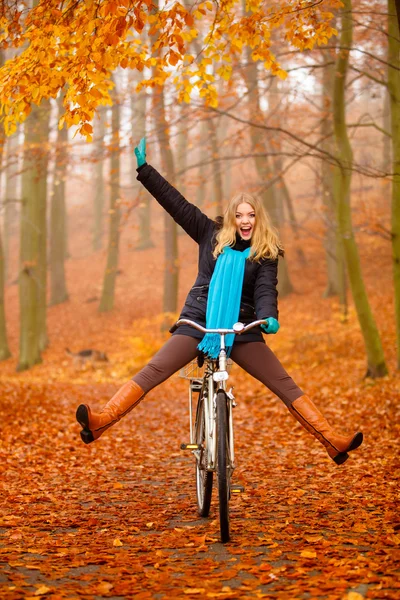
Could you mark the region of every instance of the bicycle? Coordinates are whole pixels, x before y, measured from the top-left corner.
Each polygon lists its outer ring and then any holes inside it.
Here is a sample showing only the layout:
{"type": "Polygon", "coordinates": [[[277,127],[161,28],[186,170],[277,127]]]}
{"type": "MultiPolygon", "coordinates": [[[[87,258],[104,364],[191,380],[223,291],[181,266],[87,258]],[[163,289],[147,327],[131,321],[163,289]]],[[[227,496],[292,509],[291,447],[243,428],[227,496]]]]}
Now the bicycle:
{"type": "Polygon", "coordinates": [[[195,456],[196,478],[196,493],[199,516],[205,517],[209,516],[213,485],[213,474],[216,473],[218,485],[220,534],[222,543],[230,541],[229,506],[231,494],[244,492],[243,486],[231,484],[232,474],[235,468],[233,418],[233,409],[236,405],[231,387],[227,392],[227,383],[229,376],[229,367],[232,362],[226,356],[225,335],[230,334],[240,335],[259,325],[264,324],[266,320],[258,320],[246,325],[239,322],[234,324],[232,329],[208,329],[188,319],[180,319],[171,328],[171,334],[181,325],[187,324],[204,333],[216,333],[220,335],[220,350],[218,359],[211,359],[202,355],[181,370],[181,376],[189,380],[189,401],[190,443],[181,444],[181,450],[191,450],[195,456]],[[193,423],[193,393],[198,393],[195,419],[193,423]],[[204,374],[200,373],[204,365],[204,374]]]}

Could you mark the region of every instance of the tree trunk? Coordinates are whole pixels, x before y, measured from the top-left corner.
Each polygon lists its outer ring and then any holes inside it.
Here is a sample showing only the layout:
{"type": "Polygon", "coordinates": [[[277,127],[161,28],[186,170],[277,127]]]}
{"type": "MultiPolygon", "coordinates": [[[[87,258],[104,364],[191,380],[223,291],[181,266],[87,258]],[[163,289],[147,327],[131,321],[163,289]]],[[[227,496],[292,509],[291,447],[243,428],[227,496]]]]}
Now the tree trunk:
{"type": "MultiPolygon", "coordinates": [[[[260,181],[265,185],[260,195],[263,201],[264,205],[270,216],[273,224],[277,227],[279,226],[279,210],[275,193],[272,187],[264,184],[272,178],[272,171],[267,157],[255,156],[255,165],[260,181]]],[[[264,119],[262,114],[259,95],[257,65],[251,58],[249,50],[247,53],[247,63],[243,73],[248,90],[248,111],[251,116],[253,121],[262,123],[264,119]]],[[[280,297],[284,297],[293,291],[293,286],[290,279],[286,260],[279,260],[278,281],[278,289],[280,297]]],[[[260,128],[250,127],[250,133],[253,153],[261,154],[266,154],[265,134],[260,128]]]]}
{"type": "Polygon", "coordinates": [[[38,323],[39,346],[41,351],[45,350],[48,345],[47,325],[46,321],[47,311],[47,207],[48,185],[47,181],[48,171],[49,156],[47,147],[49,143],[50,119],[51,106],[49,100],[44,100],[41,105],[40,110],[40,118],[38,124],[42,150],[39,185],[39,262],[38,266],[39,284],[38,323]]]}
{"type": "Polygon", "coordinates": [[[390,104],[392,144],[392,170],[393,174],[392,187],[392,248],[395,303],[396,334],[397,346],[397,368],[400,369],[400,76],[399,72],[400,66],[400,39],[398,20],[396,17],[396,8],[399,9],[394,0],[388,0],[388,11],[389,15],[388,20],[388,60],[389,64],[388,71],[388,86],[390,97],[390,104]]]}
{"type": "MultiPolygon", "coordinates": [[[[6,325],[4,301],[4,280],[5,266],[1,230],[0,228],[0,361],[8,358],[12,355],[9,350],[7,338],[6,325]]],[[[0,130],[0,166],[2,165],[3,159],[5,137],[3,131],[3,127],[0,130]]],[[[4,53],[0,50],[0,66],[2,66],[4,62],[4,53]]]]}
{"type": "Polygon", "coordinates": [[[229,202],[229,200],[233,194],[232,195],[231,189],[232,191],[232,165],[230,161],[227,161],[224,172],[224,178],[223,187],[225,195],[229,202]]]}
{"type": "MultiPolygon", "coordinates": [[[[154,247],[151,237],[151,195],[136,181],[137,171],[137,164],[136,157],[133,150],[130,157],[131,165],[131,181],[132,189],[136,190],[139,198],[138,214],[139,228],[139,238],[135,250],[143,250],[154,247]]],[[[142,90],[138,93],[132,93],[131,98],[132,132],[132,138],[136,147],[140,140],[146,136],[146,119],[148,96],[146,90],[142,90]]]]}
{"type": "MultiPolygon", "coordinates": [[[[389,14],[395,14],[393,15],[397,16],[397,31],[400,31],[400,0],[394,0],[395,7],[395,11],[391,13],[389,10],[389,14]]],[[[398,36],[397,39],[399,39],[398,36]]]]}
{"type": "MultiPolygon", "coordinates": [[[[275,196],[276,210],[276,226],[280,228],[284,225],[285,221],[284,217],[285,211],[285,206],[288,217],[288,221],[293,233],[293,237],[297,242],[299,239],[299,230],[291,196],[283,175],[282,176],[284,166],[282,157],[280,154],[282,147],[279,135],[274,141],[274,147],[277,155],[273,160],[273,171],[275,176],[280,175],[278,182],[273,187],[273,192],[275,196]]],[[[269,123],[277,127],[282,127],[282,119],[280,106],[281,102],[281,92],[278,85],[278,78],[273,76],[269,88],[268,103],[270,112],[273,114],[273,118],[269,119],[269,123]]],[[[297,244],[296,249],[297,256],[304,265],[306,260],[303,248],[297,244]]],[[[289,281],[289,288],[292,288],[288,272],[287,277],[289,281]]]]}
{"type": "Polygon", "coordinates": [[[103,215],[105,200],[105,194],[104,190],[105,186],[104,177],[104,139],[106,131],[106,127],[107,111],[105,107],[99,107],[98,111],[99,115],[95,115],[94,122],[94,158],[95,162],[94,167],[94,210],[93,233],[93,250],[96,251],[102,249],[103,219],[103,215]]]}
{"type": "Polygon", "coordinates": [[[28,369],[41,361],[41,350],[43,346],[45,330],[45,322],[42,318],[46,308],[45,299],[45,290],[42,289],[45,266],[40,262],[46,259],[43,250],[45,240],[46,230],[43,224],[43,219],[45,215],[45,186],[42,180],[47,170],[47,159],[43,155],[43,144],[48,140],[43,140],[43,121],[47,122],[48,110],[33,105],[31,114],[25,123],[24,134],[25,132],[22,184],[21,220],[20,233],[20,264],[19,287],[20,309],[20,339],[18,371],[28,369]]]}
{"type": "MultiPolygon", "coordinates": [[[[187,165],[188,149],[188,139],[189,133],[186,129],[187,122],[185,118],[187,114],[187,108],[183,103],[178,106],[178,123],[177,125],[178,129],[177,133],[176,152],[174,160],[174,165],[178,165],[176,170],[181,172],[176,183],[181,194],[185,197],[186,195],[186,179],[187,175],[185,170],[187,165]]],[[[183,228],[177,225],[177,232],[178,236],[186,234],[183,228]]]]}
{"type": "MultiPolygon", "coordinates": [[[[324,244],[327,269],[327,283],[324,293],[324,297],[339,296],[339,301],[342,308],[342,313],[346,313],[347,304],[346,299],[345,273],[343,251],[338,246],[340,239],[337,233],[336,213],[333,189],[334,181],[333,166],[327,161],[323,161],[321,172],[322,196],[326,226],[324,244]]],[[[333,131],[333,114],[332,109],[333,89],[335,78],[335,64],[332,56],[328,54],[322,70],[322,108],[323,118],[321,122],[321,136],[323,140],[321,146],[322,150],[334,154],[334,145],[332,135],[333,131]]]]}
{"type": "Polygon", "coordinates": [[[5,191],[3,196],[4,200],[4,275],[6,281],[10,276],[10,244],[13,237],[17,219],[17,205],[18,201],[17,197],[18,173],[18,134],[16,133],[7,139],[6,144],[5,191]]]}
{"type": "MultiPolygon", "coordinates": [[[[178,247],[177,234],[177,225],[166,211],[164,216],[165,238],[165,256],[163,310],[164,313],[177,313],[177,308],[179,273],[178,247]]],[[[163,168],[166,178],[169,182],[174,183],[175,179],[175,173],[173,155],[170,142],[169,133],[169,125],[166,118],[165,103],[164,93],[166,87],[156,86],[153,89],[153,105],[152,110],[156,124],[156,132],[158,140],[163,168]]],[[[161,329],[168,329],[170,319],[166,317],[161,329]]],[[[159,7],[159,0],[154,3],[156,11],[159,7]]]]}
{"type": "Polygon", "coordinates": [[[285,178],[281,178],[281,200],[286,208],[287,213],[289,222],[292,230],[294,239],[299,242],[296,246],[296,253],[297,257],[301,264],[305,265],[307,262],[306,256],[302,247],[300,244],[300,240],[299,227],[295,212],[291,195],[284,179],[285,178]]]}
{"type": "MultiPolygon", "coordinates": [[[[67,152],[68,140],[68,131],[65,125],[60,131],[57,127],[57,135],[53,190],[51,203],[50,224],[50,250],[49,254],[50,270],[50,304],[53,305],[65,302],[68,298],[65,274],[65,264],[66,252],[65,243],[66,235],[65,231],[66,227],[65,218],[66,214],[65,199],[65,191],[67,171],[67,164],[68,156],[67,152]]],[[[59,117],[63,109],[62,95],[59,96],[58,103],[59,117]]]]}
{"type": "MultiPolygon", "coordinates": [[[[371,311],[362,276],[359,255],[352,227],[350,203],[350,193],[352,158],[352,151],[348,137],[345,116],[345,87],[349,56],[349,50],[341,50],[338,54],[334,87],[333,104],[334,126],[336,149],[336,155],[339,165],[334,168],[334,184],[335,202],[337,211],[338,231],[342,241],[352,293],[366,349],[368,367],[366,376],[377,377],[387,374],[387,370],[379,333],[371,311]]],[[[344,0],[344,6],[342,12],[340,47],[345,48],[350,48],[352,44],[352,29],[351,0],[344,0]]]]}
{"type": "Polygon", "coordinates": [[[180,192],[184,197],[186,194],[186,172],[188,152],[189,132],[187,129],[187,120],[188,112],[187,107],[182,103],[178,108],[178,126],[176,152],[176,158],[174,162],[177,171],[182,172],[179,176],[177,183],[180,192]]]}
{"type": "Polygon", "coordinates": [[[203,119],[200,124],[199,141],[198,145],[199,151],[197,154],[200,164],[197,175],[198,179],[196,195],[196,204],[199,208],[203,208],[204,206],[207,189],[207,165],[203,164],[204,158],[204,153],[203,149],[206,148],[207,136],[208,127],[206,123],[203,119]]]}
{"type": "Polygon", "coordinates": [[[219,159],[219,149],[217,129],[217,125],[210,114],[208,121],[208,129],[211,146],[211,155],[213,159],[212,165],[213,179],[213,203],[215,207],[215,213],[217,217],[223,215],[223,191],[222,186],[221,165],[219,159]]]}
{"type": "MultiPolygon", "coordinates": [[[[383,115],[383,127],[384,131],[389,132],[391,131],[391,107],[390,94],[388,86],[384,88],[383,115]]],[[[391,138],[387,135],[383,135],[383,145],[382,170],[387,173],[389,171],[392,159],[391,156],[391,138]]],[[[389,55],[388,57],[388,63],[390,63],[389,55]]],[[[389,47],[389,41],[388,44],[389,47]]],[[[389,72],[388,75],[389,78],[389,72]]]]}
{"type": "Polygon", "coordinates": [[[11,355],[8,345],[7,337],[6,324],[5,310],[4,297],[4,258],[2,240],[0,231],[0,361],[4,360],[10,357],[11,355]]]}
{"type": "Polygon", "coordinates": [[[106,269],[103,282],[103,290],[99,308],[100,312],[111,311],[114,305],[115,289],[115,285],[118,267],[119,245],[120,207],[119,209],[120,187],[120,107],[118,99],[115,92],[113,100],[112,113],[112,135],[111,150],[110,173],[110,184],[109,237],[106,269]]]}
{"type": "MultiPolygon", "coordinates": [[[[177,308],[178,287],[179,275],[177,233],[177,226],[174,220],[165,212],[164,220],[165,234],[165,268],[164,285],[163,308],[163,313],[177,313],[177,308]]],[[[166,178],[169,182],[174,182],[175,176],[173,157],[168,131],[168,125],[165,113],[164,88],[159,87],[155,87],[153,91],[153,114],[155,114],[157,135],[159,144],[162,163],[166,178]]],[[[162,328],[168,328],[168,320],[167,318],[162,328]]]]}

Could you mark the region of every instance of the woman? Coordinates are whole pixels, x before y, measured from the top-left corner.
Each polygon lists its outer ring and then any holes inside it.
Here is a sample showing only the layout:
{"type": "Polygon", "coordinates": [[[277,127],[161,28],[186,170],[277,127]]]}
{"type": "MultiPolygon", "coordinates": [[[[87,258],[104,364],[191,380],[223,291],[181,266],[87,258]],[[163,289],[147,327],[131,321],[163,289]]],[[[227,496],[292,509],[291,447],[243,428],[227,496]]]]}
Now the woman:
{"type": "MultiPolygon", "coordinates": [[[[146,163],[146,151],[144,137],[135,149],[138,165],[138,179],[172,217],[199,245],[199,272],[195,283],[188,295],[181,316],[208,327],[230,327],[238,320],[245,323],[264,318],[265,324],[231,340],[232,346],[228,348],[232,360],[265,385],[283,401],[291,413],[327,450],[330,457],[339,465],[348,459],[348,452],[360,446],[364,437],[361,432],[348,436],[338,435],[312,402],[285,371],[275,355],[264,342],[261,329],[267,334],[276,334],[279,328],[277,304],[277,275],[278,255],[283,253],[279,240],[260,201],[245,193],[236,195],[230,202],[223,219],[212,220],[191,204],[152,167],[146,163]]],[[[81,437],[86,444],[99,438],[105,431],[136,406],[148,392],[196,357],[201,352],[213,357],[219,348],[213,348],[212,338],[187,325],[182,325],[146,366],[121,388],[98,414],[87,405],[80,405],[75,416],[82,427],[81,437]]]]}

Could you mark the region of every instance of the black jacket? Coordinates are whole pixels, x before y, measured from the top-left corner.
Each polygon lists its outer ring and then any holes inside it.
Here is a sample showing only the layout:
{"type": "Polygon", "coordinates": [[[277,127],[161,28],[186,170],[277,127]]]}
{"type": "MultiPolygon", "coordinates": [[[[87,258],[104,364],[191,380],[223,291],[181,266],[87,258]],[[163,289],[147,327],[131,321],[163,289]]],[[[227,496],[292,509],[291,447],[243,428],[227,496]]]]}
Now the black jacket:
{"type": "MultiPolygon", "coordinates": [[[[215,267],[216,261],[212,255],[216,242],[215,237],[220,226],[204,214],[197,207],[190,203],[149,164],[139,167],[137,178],[159,203],[188,234],[199,246],[198,274],[194,285],[188,295],[180,317],[191,319],[205,327],[208,287],[215,267]]],[[[254,320],[270,317],[278,318],[277,299],[277,270],[278,260],[262,259],[258,262],[246,261],[239,320],[244,323],[249,323],[254,320]]],[[[236,337],[235,342],[263,341],[261,329],[258,327],[245,334],[236,337]]],[[[202,333],[189,326],[183,325],[175,333],[187,335],[200,339],[204,337],[202,333]]],[[[249,246],[251,242],[242,240],[238,236],[234,249],[243,250],[249,246]]]]}

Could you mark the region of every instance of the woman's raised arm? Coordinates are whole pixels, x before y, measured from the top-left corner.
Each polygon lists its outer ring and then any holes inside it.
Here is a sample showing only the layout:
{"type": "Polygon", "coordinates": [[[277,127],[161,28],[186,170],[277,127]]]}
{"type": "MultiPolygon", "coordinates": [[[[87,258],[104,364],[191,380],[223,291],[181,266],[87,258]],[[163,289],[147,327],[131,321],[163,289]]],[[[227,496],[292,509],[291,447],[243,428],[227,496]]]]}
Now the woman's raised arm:
{"type": "Polygon", "coordinates": [[[146,161],[146,151],[145,140],[143,137],[139,144],[135,149],[135,153],[138,164],[138,173],[137,178],[159,203],[188,234],[194,240],[199,244],[209,227],[214,227],[214,222],[195,206],[187,201],[181,194],[150,165],[146,161]]]}

